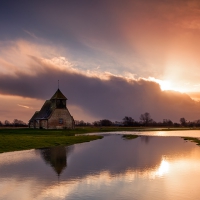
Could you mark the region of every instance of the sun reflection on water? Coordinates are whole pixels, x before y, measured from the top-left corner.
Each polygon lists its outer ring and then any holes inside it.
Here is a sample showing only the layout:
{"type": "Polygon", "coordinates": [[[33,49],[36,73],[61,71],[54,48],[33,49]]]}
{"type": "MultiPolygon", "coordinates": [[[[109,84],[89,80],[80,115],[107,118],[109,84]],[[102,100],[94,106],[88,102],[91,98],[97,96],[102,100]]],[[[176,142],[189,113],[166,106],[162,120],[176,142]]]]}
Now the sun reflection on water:
{"type": "Polygon", "coordinates": [[[161,177],[165,174],[169,172],[169,162],[164,159],[161,161],[161,163],[159,167],[156,172],[156,175],[161,177]]]}

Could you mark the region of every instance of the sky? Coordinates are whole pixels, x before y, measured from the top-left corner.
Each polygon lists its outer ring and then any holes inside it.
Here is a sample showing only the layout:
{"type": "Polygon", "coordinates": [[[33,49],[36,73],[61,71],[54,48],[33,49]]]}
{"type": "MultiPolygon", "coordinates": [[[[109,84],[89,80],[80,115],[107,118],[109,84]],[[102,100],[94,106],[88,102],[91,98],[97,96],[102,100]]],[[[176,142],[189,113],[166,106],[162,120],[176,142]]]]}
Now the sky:
{"type": "Polygon", "coordinates": [[[91,122],[102,119],[109,119],[113,121],[121,121],[125,116],[129,116],[136,120],[145,112],[149,112],[155,121],[163,121],[163,119],[170,119],[177,123],[182,116],[189,121],[200,119],[200,75],[199,71],[200,61],[200,2],[196,0],[95,0],[75,0],[71,1],[65,0],[0,0],[0,121],[19,119],[27,123],[36,110],[40,110],[45,100],[50,99],[58,88],[58,79],[60,83],[60,89],[68,99],[67,106],[72,116],[77,120],[82,120],[91,122]]]}

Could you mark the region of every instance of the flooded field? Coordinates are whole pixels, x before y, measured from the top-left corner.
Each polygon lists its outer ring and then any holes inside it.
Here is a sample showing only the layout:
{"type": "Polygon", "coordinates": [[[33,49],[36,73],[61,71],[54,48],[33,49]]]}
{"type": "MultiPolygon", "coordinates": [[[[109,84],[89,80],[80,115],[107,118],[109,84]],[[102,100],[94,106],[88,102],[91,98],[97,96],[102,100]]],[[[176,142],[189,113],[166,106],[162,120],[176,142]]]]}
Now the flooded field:
{"type": "MultiPolygon", "coordinates": [[[[7,153],[0,154],[0,200],[30,200],[34,199],[39,200],[52,200],[65,199],[69,200],[80,199],[103,200],[108,199],[147,200],[145,199],[166,200],[198,199],[200,194],[199,188],[200,182],[200,147],[192,142],[186,141],[174,133],[174,138],[172,132],[162,133],[168,137],[155,136],[154,134],[142,135],[135,139],[129,140],[123,139],[119,132],[117,134],[105,135],[103,139],[87,143],[79,144],[66,147],[56,147],[45,149],[40,149],[7,153]],[[168,133],[172,134],[167,136],[168,133]]],[[[184,132],[182,136],[186,136],[184,132]]]]}

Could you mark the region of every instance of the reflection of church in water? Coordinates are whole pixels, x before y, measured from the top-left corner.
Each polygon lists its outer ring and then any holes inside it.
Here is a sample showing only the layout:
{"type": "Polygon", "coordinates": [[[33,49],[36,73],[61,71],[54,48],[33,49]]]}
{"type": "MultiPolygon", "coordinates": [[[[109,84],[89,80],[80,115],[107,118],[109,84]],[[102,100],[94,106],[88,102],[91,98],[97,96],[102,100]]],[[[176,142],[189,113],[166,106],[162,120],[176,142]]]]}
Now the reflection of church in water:
{"type": "Polygon", "coordinates": [[[46,164],[51,166],[57,174],[59,176],[67,166],[67,157],[72,150],[73,150],[73,146],[64,147],[62,146],[56,146],[58,147],[54,147],[48,148],[40,149],[40,153],[46,164]]]}

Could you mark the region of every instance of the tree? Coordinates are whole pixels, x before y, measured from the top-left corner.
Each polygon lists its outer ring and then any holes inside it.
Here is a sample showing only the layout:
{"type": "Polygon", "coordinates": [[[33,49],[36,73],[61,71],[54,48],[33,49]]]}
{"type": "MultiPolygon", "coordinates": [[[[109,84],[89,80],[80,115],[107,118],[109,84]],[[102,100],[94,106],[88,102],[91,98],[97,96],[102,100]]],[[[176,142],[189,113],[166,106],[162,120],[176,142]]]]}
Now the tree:
{"type": "Polygon", "coordinates": [[[143,113],[145,114],[141,114],[140,119],[142,122],[142,123],[146,125],[146,126],[153,121],[153,120],[148,112],[143,113]]]}
{"type": "Polygon", "coordinates": [[[195,122],[196,126],[198,126],[199,128],[200,124],[200,119],[196,120],[196,124],[195,122]]]}
{"type": "Polygon", "coordinates": [[[163,119],[163,125],[170,126],[174,125],[173,124],[173,122],[169,119],[163,119]]]}
{"type": "Polygon", "coordinates": [[[6,126],[10,126],[12,124],[7,120],[5,120],[4,125],[6,126]]]}
{"type": "Polygon", "coordinates": [[[111,126],[112,124],[112,122],[111,121],[107,119],[102,119],[104,120],[100,120],[101,127],[102,126],[111,126]]]}
{"type": "Polygon", "coordinates": [[[100,121],[94,121],[92,124],[95,126],[100,126],[100,124],[101,126],[100,121]]]}
{"type": "Polygon", "coordinates": [[[14,127],[15,126],[19,126],[20,125],[20,121],[18,119],[14,119],[13,122],[14,127]]]}
{"type": "Polygon", "coordinates": [[[131,117],[126,116],[123,118],[123,122],[124,126],[133,126],[134,124],[134,119],[131,117]]]}
{"type": "Polygon", "coordinates": [[[87,124],[82,120],[78,122],[80,123],[77,125],[81,126],[85,126],[87,124]]]}
{"type": "Polygon", "coordinates": [[[21,120],[15,119],[14,118],[12,125],[13,123],[13,126],[17,127],[26,126],[26,123],[21,120]]]}
{"type": "Polygon", "coordinates": [[[180,122],[182,126],[185,126],[186,124],[186,119],[182,117],[181,119],[180,117],[180,122]]]}

